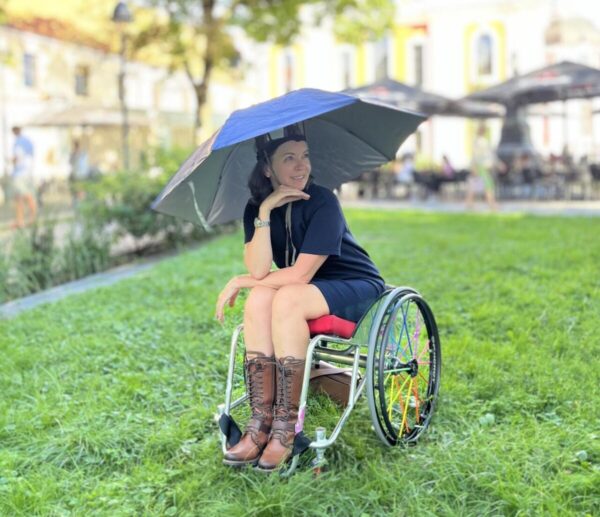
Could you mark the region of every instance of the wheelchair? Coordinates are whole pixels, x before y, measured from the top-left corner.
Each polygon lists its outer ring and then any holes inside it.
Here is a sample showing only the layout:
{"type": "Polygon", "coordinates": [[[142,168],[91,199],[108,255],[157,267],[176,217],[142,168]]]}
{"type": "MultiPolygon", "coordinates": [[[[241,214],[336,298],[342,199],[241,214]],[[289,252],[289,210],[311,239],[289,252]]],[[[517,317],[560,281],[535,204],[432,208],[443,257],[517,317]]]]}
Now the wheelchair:
{"type": "MultiPolygon", "coordinates": [[[[441,370],[441,346],[437,327],[433,313],[426,301],[417,291],[409,287],[388,287],[371,306],[357,324],[334,316],[325,316],[308,322],[311,336],[307,351],[305,371],[299,406],[299,414],[292,458],[280,471],[281,476],[290,476],[297,467],[301,453],[313,449],[315,456],[311,463],[315,474],[320,473],[326,463],[325,450],[335,442],[359,399],[365,391],[374,431],[385,446],[399,446],[415,443],[429,426],[437,402],[441,370]],[[307,407],[311,369],[318,366],[322,360],[351,369],[350,394],[337,423],[329,436],[323,426],[316,427],[313,441],[306,436],[303,430],[307,407]]],[[[247,394],[241,392],[245,384],[242,374],[236,370],[236,362],[243,358],[238,346],[242,340],[243,324],[233,331],[224,404],[220,404],[216,418],[219,423],[223,453],[242,436],[232,416],[233,410],[246,406],[247,394]],[[238,385],[238,397],[232,402],[235,381],[238,385]]]]}

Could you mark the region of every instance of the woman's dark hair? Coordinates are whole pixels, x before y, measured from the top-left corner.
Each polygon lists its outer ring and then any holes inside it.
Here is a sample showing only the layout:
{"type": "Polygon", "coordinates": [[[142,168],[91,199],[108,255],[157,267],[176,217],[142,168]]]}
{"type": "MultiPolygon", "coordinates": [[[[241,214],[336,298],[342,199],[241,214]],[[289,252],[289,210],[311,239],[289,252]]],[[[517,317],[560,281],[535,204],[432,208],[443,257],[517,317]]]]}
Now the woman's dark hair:
{"type": "Polygon", "coordinates": [[[272,140],[268,139],[256,139],[256,154],[257,162],[248,180],[248,184],[251,194],[250,203],[258,206],[273,192],[273,188],[270,179],[265,176],[264,171],[278,147],[284,143],[290,141],[307,141],[303,135],[295,134],[272,140]]]}

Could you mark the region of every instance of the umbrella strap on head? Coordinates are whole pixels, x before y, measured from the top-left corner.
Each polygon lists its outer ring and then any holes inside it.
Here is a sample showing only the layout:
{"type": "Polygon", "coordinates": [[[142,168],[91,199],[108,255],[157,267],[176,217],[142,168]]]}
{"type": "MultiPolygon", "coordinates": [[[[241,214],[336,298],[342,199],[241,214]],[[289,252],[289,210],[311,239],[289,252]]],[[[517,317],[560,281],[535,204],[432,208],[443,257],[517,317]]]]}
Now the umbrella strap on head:
{"type": "Polygon", "coordinates": [[[285,261],[286,267],[294,266],[296,259],[297,255],[297,251],[293,243],[292,236],[291,213],[292,215],[292,202],[288,202],[286,209],[285,219],[286,235],[286,240],[285,261]],[[291,246],[292,256],[290,262],[290,244],[291,246]]]}

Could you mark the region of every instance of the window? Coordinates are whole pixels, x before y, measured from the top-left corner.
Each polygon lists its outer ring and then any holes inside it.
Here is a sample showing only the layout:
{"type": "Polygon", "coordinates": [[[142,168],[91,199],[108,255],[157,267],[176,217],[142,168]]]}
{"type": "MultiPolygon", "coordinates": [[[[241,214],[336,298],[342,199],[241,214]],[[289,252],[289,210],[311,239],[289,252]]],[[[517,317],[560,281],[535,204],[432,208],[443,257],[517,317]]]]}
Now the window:
{"type": "Polygon", "coordinates": [[[375,71],[375,79],[376,81],[384,79],[388,77],[388,64],[389,60],[388,43],[388,37],[384,37],[375,43],[374,53],[375,71]]]}
{"type": "Polygon", "coordinates": [[[23,73],[24,85],[30,87],[36,87],[36,63],[35,56],[28,53],[24,53],[23,58],[23,73]]]}
{"type": "Polygon", "coordinates": [[[483,34],[478,37],[476,45],[476,68],[478,76],[488,76],[492,75],[493,68],[492,47],[492,37],[488,34],[483,34]]]}
{"type": "Polygon", "coordinates": [[[76,67],[75,74],[75,91],[76,95],[83,96],[87,96],[88,94],[89,67],[80,65],[76,67]]]}
{"type": "Polygon", "coordinates": [[[423,72],[424,67],[423,58],[424,60],[423,51],[423,44],[415,44],[413,47],[413,59],[414,81],[414,85],[419,87],[423,87],[423,79],[424,81],[423,72]]]}

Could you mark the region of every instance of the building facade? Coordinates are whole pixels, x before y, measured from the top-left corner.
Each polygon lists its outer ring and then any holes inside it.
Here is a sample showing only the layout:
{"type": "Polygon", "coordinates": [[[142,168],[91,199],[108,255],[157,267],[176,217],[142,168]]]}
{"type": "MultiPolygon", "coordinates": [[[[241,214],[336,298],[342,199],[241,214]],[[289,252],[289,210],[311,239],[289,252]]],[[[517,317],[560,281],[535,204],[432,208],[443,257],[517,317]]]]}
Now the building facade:
{"type": "MultiPolygon", "coordinates": [[[[266,99],[300,87],[315,87],[335,91],[361,86],[386,77],[455,99],[461,98],[475,91],[556,62],[567,59],[596,67],[600,66],[600,32],[594,24],[571,14],[568,2],[553,2],[546,0],[397,0],[395,25],[382,40],[354,46],[335,40],[331,24],[325,23],[318,27],[308,22],[296,43],[288,47],[263,46],[259,68],[267,70],[259,97],[266,99]]],[[[528,116],[533,143],[541,154],[560,153],[565,143],[576,156],[600,154],[599,99],[568,102],[566,106],[547,105],[529,107],[528,116]]],[[[479,120],[435,115],[422,125],[416,136],[404,144],[403,151],[414,151],[425,160],[439,163],[445,153],[457,167],[468,166],[474,137],[479,120]]],[[[488,119],[486,123],[492,142],[498,142],[501,128],[501,119],[488,119]]]]}
{"type": "MultiPolygon", "coordinates": [[[[106,45],[91,40],[80,43],[81,34],[77,34],[78,42],[70,41],[74,30],[62,21],[32,17],[24,21],[14,21],[0,27],[0,93],[1,141],[0,152],[6,174],[10,165],[12,141],[11,127],[19,125],[35,145],[35,173],[37,183],[49,177],[69,175],[69,155],[76,140],[87,151],[90,166],[104,171],[122,168],[121,131],[123,121],[119,93],[120,56],[111,52],[106,45]]],[[[188,80],[183,74],[169,74],[166,70],[130,60],[126,64],[125,87],[130,133],[131,164],[140,164],[147,149],[153,145],[178,145],[188,147],[193,145],[193,121],[194,103],[193,92],[188,80]]]]}

